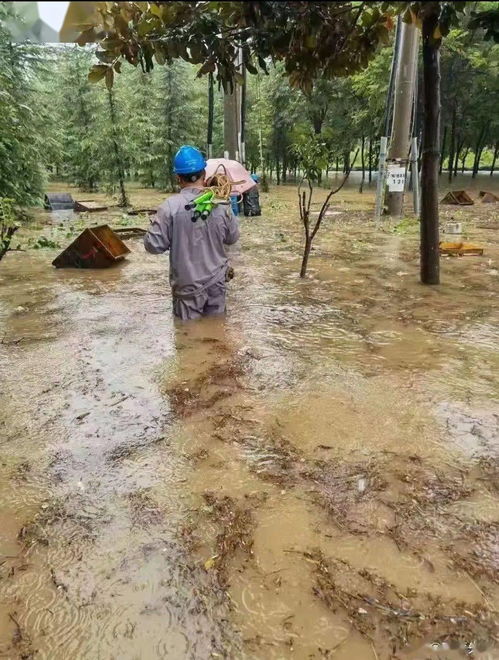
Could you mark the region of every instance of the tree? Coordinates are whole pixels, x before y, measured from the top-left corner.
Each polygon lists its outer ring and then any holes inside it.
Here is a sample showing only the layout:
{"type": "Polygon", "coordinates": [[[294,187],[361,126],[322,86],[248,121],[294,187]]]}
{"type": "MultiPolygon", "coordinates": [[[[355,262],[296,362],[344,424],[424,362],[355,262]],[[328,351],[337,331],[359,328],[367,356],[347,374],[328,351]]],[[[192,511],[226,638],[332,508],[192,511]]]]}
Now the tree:
{"type": "Polygon", "coordinates": [[[107,136],[110,149],[106,148],[103,151],[111,157],[107,161],[107,172],[108,184],[112,189],[116,183],[119,188],[118,207],[125,207],[130,205],[125,187],[125,160],[121,140],[119,126],[118,113],[115,95],[112,87],[108,85],[107,92],[107,99],[109,112],[107,113],[108,126],[107,136]]]}
{"type": "Polygon", "coordinates": [[[333,195],[340,191],[346,182],[357,157],[358,151],[355,155],[351,167],[345,174],[341,183],[329,192],[319,211],[315,223],[311,218],[311,211],[314,189],[314,183],[318,182],[322,171],[328,161],[327,146],[316,136],[312,136],[293,148],[304,174],[298,189],[298,198],[300,218],[304,227],[305,238],[303,255],[300,272],[300,277],[305,278],[313,241],[319,230],[330,205],[330,201],[333,195]],[[307,190],[303,190],[305,181],[307,190]]]}
{"type": "Polygon", "coordinates": [[[130,171],[144,186],[154,188],[161,179],[165,154],[162,137],[160,104],[161,100],[156,72],[144,73],[140,70],[130,69],[122,75],[126,76],[121,87],[123,122],[127,139],[127,158],[130,171]]]}
{"type": "Polygon", "coordinates": [[[70,46],[60,49],[57,56],[56,71],[57,75],[47,88],[47,93],[52,100],[54,110],[52,120],[48,126],[52,134],[57,133],[60,151],[64,154],[64,176],[84,190],[91,191],[96,188],[101,176],[101,161],[102,149],[98,139],[99,125],[98,118],[99,92],[103,92],[92,85],[88,79],[88,70],[92,62],[92,54],[90,50],[70,46]]]}
{"type": "Polygon", "coordinates": [[[39,203],[43,193],[45,173],[44,145],[41,128],[42,120],[41,109],[35,102],[36,75],[42,74],[43,66],[40,56],[40,47],[27,44],[12,43],[10,34],[1,21],[9,14],[3,3],[0,7],[0,197],[11,199],[16,205],[33,205],[39,203]]]}

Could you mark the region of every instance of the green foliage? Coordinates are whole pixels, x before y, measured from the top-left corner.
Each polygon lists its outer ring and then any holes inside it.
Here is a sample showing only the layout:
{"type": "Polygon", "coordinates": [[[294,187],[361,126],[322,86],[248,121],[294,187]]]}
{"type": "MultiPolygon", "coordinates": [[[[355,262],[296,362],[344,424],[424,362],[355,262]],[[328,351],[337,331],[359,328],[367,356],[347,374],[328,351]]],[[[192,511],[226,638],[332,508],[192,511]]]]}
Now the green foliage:
{"type": "Polygon", "coordinates": [[[32,205],[38,203],[42,195],[44,180],[44,147],[41,129],[42,121],[41,107],[36,103],[36,79],[43,75],[42,67],[43,63],[40,56],[41,48],[27,44],[15,44],[11,42],[10,34],[2,22],[8,15],[3,2],[0,6],[0,196],[12,199],[18,204],[32,205]]]}
{"type": "Polygon", "coordinates": [[[14,208],[14,200],[7,198],[0,198],[0,260],[9,248],[12,237],[18,226],[16,220],[14,208]]]}
{"type": "Polygon", "coordinates": [[[326,168],[329,158],[329,154],[326,143],[316,136],[309,136],[293,146],[293,152],[303,173],[304,178],[312,182],[319,181],[322,171],[326,168]]]}
{"type": "Polygon", "coordinates": [[[52,98],[55,108],[52,127],[62,157],[55,156],[54,167],[56,175],[63,176],[84,190],[91,191],[95,189],[101,177],[101,162],[102,148],[98,125],[102,103],[99,99],[98,90],[88,82],[88,71],[92,61],[92,52],[67,45],[58,52],[55,64],[55,77],[47,87],[47,95],[52,98]]]}
{"type": "Polygon", "coordinates": [[[173,59],[180,58],[199,66],[199,75],[213,73],[225,89],[240,79],[236,61],[239,47],[243,48],[247,69],[251,73],[267,69],[267,58],[282,62],[291,85],[310,92],[315,78],[347,75],[364,67],[375,53],[380,43],[387,42],[391,25],[390,12],[379,7],[380,3],[324,2],[290,3],[271,1],[254,3],[233,2],[115,3],[107,3],[100,8],[99,24],[86,29],[78,38],[81,45],[97,42],[99,46],[98,57],[101,63],[94,66],[90,77],[96,80],[104,77],[103,66],[116,71],[121,59],[150,72],[156,64],[171,63],[173,59]]]}

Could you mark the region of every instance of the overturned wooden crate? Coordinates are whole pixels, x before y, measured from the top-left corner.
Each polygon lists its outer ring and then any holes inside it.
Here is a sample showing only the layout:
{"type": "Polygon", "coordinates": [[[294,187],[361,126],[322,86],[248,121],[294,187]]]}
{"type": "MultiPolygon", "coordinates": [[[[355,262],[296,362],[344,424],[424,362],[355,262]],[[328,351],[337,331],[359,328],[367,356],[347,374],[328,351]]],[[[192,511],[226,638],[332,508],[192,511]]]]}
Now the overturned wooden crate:
{"type": "Polygon", "coordinates": [[[473,244],[460,242],[441,242],[439,245],[439,250],[441,255],[468,256],[482,256],[484,251],[482,247],[473,244]]]}
{"type": "Polygon", "coordinates": [[[449,191],[441,201],[441,204],[466,205],[473,205],[474,202],[470,195],[464,190],[458,190],[456,191],[449,191]]]}
{"type": "Polygon", "coordinates": [[[134,216],[139,214],[150,215],[157,213],[157,208],[137,208],[135,209],[131,209],[127,211],[128,215],[134,216]]]}
{"type": "Polygon", "coordinates": [[[479,196],[481,199],[481,203],[495,203],[499,202],[499,196],[496,194],[490,191],[480,191],[479,196]]]}
{"type": "Polygon", "coordinates": [[[88,200],[77,200],[74,204],[74,210],[77,212],[95,212],[107,210],[108,206],[102,203],[94,201],[88,200]]]}
{"type": "Polygon", "coordinates": [[[99,226],[85,229],[64,251],[57,256],[52,263],[56,268],[68,267],[83,268],[106,268],[122,260],[130,251],[123,241],[118,237],[108,225],[99,226]]]}
{"type": "Polygon", "coordinates": [[[44,208],[51,211],[58,210],[74,210],[75,203],[70,193],[46,193],[44,197],[44,208]]]}
{"type": "Polygon", "coordinates": [[[139,227],[124,227],[120,228],[114,228],[111,230],[121,238],[128,238],[144,236],[147,232],[147,230],[139,227]]]}

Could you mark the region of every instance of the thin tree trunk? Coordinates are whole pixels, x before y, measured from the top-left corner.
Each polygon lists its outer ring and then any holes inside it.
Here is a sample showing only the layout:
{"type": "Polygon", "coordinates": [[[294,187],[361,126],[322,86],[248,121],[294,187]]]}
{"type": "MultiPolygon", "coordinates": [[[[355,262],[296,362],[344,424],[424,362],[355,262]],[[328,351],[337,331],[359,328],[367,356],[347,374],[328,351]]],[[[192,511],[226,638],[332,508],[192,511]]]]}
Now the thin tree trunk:
{"type": "Polygon", "coordinates": [[[372,139],[370,136],[369,141],[368,164],[368,180],[370,186],[372,182],[372,139]]]}
{"type": "Polygon", "coordinates": [[[167,131],[167,175],[166,188],[173,192],[175,191],[176,185],[175,177],[172,166],[173,154],[172,142],[173,138],[172,130],[173,118],[172,96],[173,92],[173,72],[171,67],[172,65],[166,67],[167,85],[167,93],[168,95],[166,111],[167,131]]]}
{"type": "Polygon", "coordinates": [[[349,170],[350,158],[350,151],[345,151],[344,154],[344,165],[343,172],[345,173],[349,170]]]}
{"type": "Polygon", "coordinates": [[[116,174],[117,172],[120,192],[120,196],[118,202],[118,207],[124,207],[129,206],[129,203],[125,187],[125,177],[122,154],[120,149],[117,131],[117,117],[113,90],[108,88],[108,97],[110,116],[112,127],[111,132],[113,147],[115,158],[116,174]]]}
{"type": "Polygon", "coordinates": [[[484,144],[485,137],[488,130],[488,126],[489,122],[487,122],[482,128],[479,135],[477,142],[476,141],[475,155],[472,174],[472,178],[476,178],[477,174],[479,170],[479,166],[484,144]]]}
{"type": "Polygon", "coordinates": [[[470,148],[468,147],[465,148],[464,154],[461,161],[461,173],[464,174],[465,167],[467,156],[469,152],[470,148]]]}
{"type": "Polygon", "coordinates": [[[441,150],[439,169],[439,175],[441,175],[443,171],[443,164],[445,157],[446,144],[447,136],[447,126],[448,125],[444,126],[441,150]]]}
{"type": "Polygon", "coordinates": [[[448,163],[448,178],[449,184],[452,180],[452,175],[454,162],[454,158],[456,145],[456,119],[457,115],[456,110],[456,99],[454,99],[452,114],[451,129],[450,141],[448,163]]]}
{"type": "Polygon", "coordinates": [[[359,188],[359,193],[363,192],[364,183],[365,179],[365,136],[362,136],[361,153],[361,167],[362,171],[361,180],[359,188]]]}
{"type": "Polygon", "coordinates": [[[493,157],[492,163],[490,171],[490,176],[493,176],[494,172],[499,150],[499,142],[496,142],[493,157]]]}
{"type": "Polygon", "coordinates": [[[455,179],[456,178],[458,173],[458,170],[459,156],[461,152],[463,147],[464,141],[458,139],[457,142],[457,146],[455,154],[454,167],[453,175],[455,179]]]}
{"type": "Polygon", "coordinates": [[[423,78],[424,100],[424,125],[422,159],[422,174],[421,178],[422,200],[420,229],[421,233],[420,259],[421,282],[425,284],[439,284],[440,280],[439,269],[439,216],[438,199],[439,153],[440,143],[439,136],[441,107],[440,102],[440,40],[434,40],[433,35],[438,24],[438,16],[433,13],[426,16],[423,20],[423,78]]]}
{"type": "Polygon", "coordinates": [[[214,112],[214,90],[213,75],[211,72],[208,77],[208,114],[207,137],[207,152],[208,158],[213,158],[213,134],[214,112]]]}
{"type": "Polygon", "coordinates": [[[301,267],[300,274],[300,278],[305,278],[307,270],[308,262],[312,245],[312,240],[310,237],[306,237],[301,267]]]}

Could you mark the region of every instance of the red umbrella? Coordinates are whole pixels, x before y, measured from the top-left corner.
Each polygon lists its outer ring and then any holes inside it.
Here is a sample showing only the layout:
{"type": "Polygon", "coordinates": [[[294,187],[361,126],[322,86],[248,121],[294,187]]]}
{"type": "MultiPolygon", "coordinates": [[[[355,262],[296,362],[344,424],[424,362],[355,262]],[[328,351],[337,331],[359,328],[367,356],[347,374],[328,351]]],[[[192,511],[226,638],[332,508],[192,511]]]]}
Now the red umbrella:
{"type": "Polygon", "coordinates": [[[250,173],[246,170],[242,164],[235,160],[231,160],[223,158],[217,159],[208,159],[206,169],[206,179],[209,185],[208,180],[216,174],[226,174],[232,183],[232,192],[240,194],[244,193],[253,188],[256,184],[251,177],[250,173]]]}

